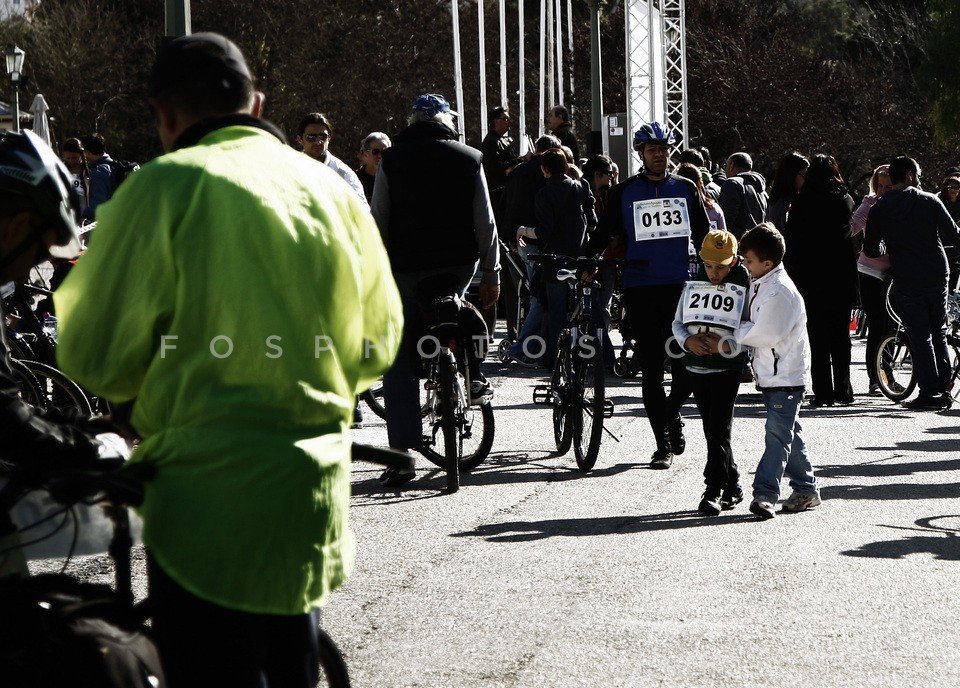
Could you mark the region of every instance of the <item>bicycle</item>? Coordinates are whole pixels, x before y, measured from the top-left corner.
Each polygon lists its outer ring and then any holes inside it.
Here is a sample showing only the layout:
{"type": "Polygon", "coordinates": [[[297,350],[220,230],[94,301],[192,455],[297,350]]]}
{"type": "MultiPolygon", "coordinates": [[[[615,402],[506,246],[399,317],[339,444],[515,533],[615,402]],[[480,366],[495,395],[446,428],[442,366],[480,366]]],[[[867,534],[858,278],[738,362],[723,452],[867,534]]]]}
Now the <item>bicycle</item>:
{"type": "MultiPolygon", "coordinates": [[[[888,285],[885,299],[887,311],[896,325],[895,331],[886,335],[880,342],[874,360],[868,363],[873,367],[881,393],[892,401],[898,402],[908,398],[917,385],[910,342],[903,324],[894,307],[892,295],[893,291],[893,281],[888,285]]],[[[948,329],[946,335],[947,344],[952,350],[952,362],[948,390],[955,399],[960,393],[960,387],[957,383],[960,378],[960,294],[950,294],[948,298],[947,317],[948,329]]]]}
{"type": "Polygon", "coordinates": [[[602,325],[599,315],[593,311],[593,294],[596,284],[582,281],[579,276],[585,272],[594,272],[600,263],[592,259],[540,254],[532,257],[543,270],[548,265],[561,268],[556,271],[556,279],[569,285],[574,295],[573,304],[568,313],[568,322],[559,335],[554,366],[549,386],[535,386],[533,394],[534,403],[551,406],[555,441],[558,453],[564,454],[573,446],[576,461],[579,469],[585,472],[594,468],[599,453],[604,419],[612,417],[614,410],[613,402],[605,397],[605,381],[602,354],[602,325]]]}
{"type": "MultiPolygon", "coordinates": [[[[492,446],[495,430],[493,410],[488,397],[477,404],[471,404],[467,393],[471,384],[466,347],[471,345],[461,325],[461,309],[465,308],[447,274],[423,282],[418,288],[424,319],[424,329],[428,334],[417,342],[425,377],[423,387],[426,396],[421,399],[421,416],[426,424],[419,450],[429,461],[446,470],[448,492],[454,493],[459,489],[461,472],[472,470],[486,459],[492,446]]],[[[487,344],[484,335],[483,348],[487,344]]]]}
{"type": "MultiPolygon", "coordinates": [[[[21,609],[25,606],[61,612],[86,625],[104,621],[122,630],[122,648],[133,647],[150,662],[150,667],[139,664],[137,679],[154,688],[162,688],[164,680],[146,622],[150,615],[150,597],[135,602],[132,569],[132,549],[134,545],[129,509],[143,502],[145,480],[150,477],[143,464],[120,470],[116,461],[105,462],[102,468],[54,469],[26,480],[22,473],[10,471],[5,474],[7,481],[0,489],[0,607],[7,605],[21,609]],[[77,545],[76,532],[70,542],[61,573],[33,576],[28,565],[27,548],[50,539],[63,529],[72,514],[75,527],[78,531],[89,522],[76,516],[76,510],[79,505],[101,506],[111,529],[106,551],[114,565],[114,589],[82,582],[65,574],[77,545]],[[26,537],[27,533],[60,517],[62,522],[31,538],[26,537]],[[14,515],[14,508],[26,501],[30,502],[17,519],[14,515]],[[36,597],[36,605],[28,600],[29,595],[36,597]],[[149,667],[151,676],[142,675],[149,667]]],[[[39,671],[59,672],[59,667],[40,667],[28,665],[27,658],[51,660],[54,666],[59,654],[71,649],[63,645],[55,647],[49,637],[36,638],[29,648],[18,647],[15,642],[26,643],[28,638],[18,636],[26,629],[19,626],[8,629],[13,635],[0,648],[5,674],[5,685],[21,686],[74,684],[76,675],[57,683],[58,676],[40,676],[39,671]]],[[[318,637],[321,684],[337,688],[350,688],[348,666],[330,635],[319,627],[318,637]]],[[[364,445],[352,444],[352,459],[412,471],[413,463],[409,455],[364,445]]],[[[93,685],[91,675],[84,675],[82,685],[93,685]]]]}

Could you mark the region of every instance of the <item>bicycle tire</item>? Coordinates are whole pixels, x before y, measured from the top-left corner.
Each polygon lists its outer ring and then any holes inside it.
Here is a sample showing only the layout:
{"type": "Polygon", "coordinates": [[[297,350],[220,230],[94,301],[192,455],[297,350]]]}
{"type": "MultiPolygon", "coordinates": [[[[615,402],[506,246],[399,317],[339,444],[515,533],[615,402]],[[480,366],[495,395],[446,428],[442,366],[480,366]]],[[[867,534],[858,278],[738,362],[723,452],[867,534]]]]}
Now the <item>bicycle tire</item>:
{"type": "Polygon", "coordinates": [[[456,493],[459,489],[459,459],[456,414],[459,396],[456,383],[456,367],[451,354],[446,352],[441,354],[438,363],[438,370],[440,421],[444,450],[447,488],[449,493],[456,493]]]}
{"type": "Polygon", "coordinates": [[[565,454],[569,451],[573,440],[573,434],[571,424],[571,386],[570,351],[568,347],[570,332],[562,333],[558,342],[557,353],[551,380],[551,390],[560,397],[560,403],[552,407],[552,413],[555,443],[558,453],[565,454]]]}
{"type": "Polygon", "coordinates": [[[908,398],[916,386],[917,382],[909,342],[903,331],[886,335],[880,342],[873,360],[871,363],[880,389],[883,395],[893,401],[898,402],[908,398]]]}
{"type": "MultiPolygon", "coordinates": [[[[495,431],[493,406],[489,403],[478,406],[472,405],[464,407],[458,405],[457,416],[459,467],[460,473],[468,472],[475,468],[487,458],[492,447],[495,431]]],[[[429,446],[424,446],[420,451],[429,461],[441,468],[446,468],[446,457],[429,446]]]]}
{"type": "Polygon", "coordinates": [[[39,382],[36,377],[22,361],[15,358],[11,360],[11,369],[22,400],[31,405],[40,408],[45,408],[45,400],[43,392],[39,382]]]}
{"type": "Polygon", "coordinates": [[[80,387],[58,369],[36,361],[25,360],[19,362],[28,369],[35,377],[39,385],[44,401],[44,408],[56,408],[62,410],[73,408],[85,415],[91,415],[92,411],[89,399],[80,387]]]}
{"type": "Polygon", "coordinates": [[[571,404],[573,411],[573,443],[576,462],[580,470],[586,472],[591,470],[595,465],[599,452],[603,429],[605,390],[604,371],[598,355],[595,351],[592,355],[578,360],[574,365],[576,369],[571,404]]]}
{"type": "Polygon", "coordinates": [[[375,414],[382,419],[386,418],[385,406],[383,400],[383,382],[381,378],[367,390],[361,393],[360,397],[375,414]]]}
{"type": "Polygon", "coordinates": [[[333,688],[350,688],[349,672],[345,661],[339,649],[329,635],[322,628],[318,630],[318,649],[320,681],[318,685],[333,688]]]}

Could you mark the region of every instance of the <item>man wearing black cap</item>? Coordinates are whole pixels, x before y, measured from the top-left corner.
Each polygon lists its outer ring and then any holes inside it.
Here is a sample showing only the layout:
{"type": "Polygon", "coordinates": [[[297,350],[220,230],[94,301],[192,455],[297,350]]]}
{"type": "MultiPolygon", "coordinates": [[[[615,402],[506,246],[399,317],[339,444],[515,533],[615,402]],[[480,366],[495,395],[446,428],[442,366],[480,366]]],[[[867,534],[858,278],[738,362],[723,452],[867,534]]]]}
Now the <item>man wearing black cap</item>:
{"type": "MultiPolygon", "coordinates": [[[[424,280],[440,274],[451,274],[461,298],[479,266],[481,277],[479,295],[483,309],[494,307],[499,295],[499,250],[494,217],[482,168],[480,152],[457,141],[455,116],[446,100],[439,94],[423,94],[416,99],[406,129],[393,138],[393,146],[385,150],[375,182],[371,211],[378,224],[391,261],[393,273],[401,293],[407,326],[400,352],[393,367],[384,378],[384,398],[386,403],[389,446],[399,450],[417,449],[422,442],[418,374],[414,369],[418,334],[410,325],[414,322],[418,301],[415,288],[424,280]]],[[[492,393],[468,350],[471,384],[470,403],[483,403],[492,393]]],[[[414,477],[413,473],[398,474],[388,469],[381,477],[381,483],[396,487],[414,477]]]]}
{"type": "Polygon", "coordinates": [[[176,39],[161,50],[151,76],[148,96],[166,154],[142,167],[98,212],[98,240],[56,293],[61,327],[58,357],[65,371],[96,393],[113,401],[136,399],[131,422],[143,439],[133,461],[154,467],[142,508],[155,633],[171,686],[281,685],[308,688],[316,684],[316,610],[350,573],[355,546],[348,522],[350,426],[354,397],[386,371],[399,343],[402,308],[377,229],[362,201],[344,190],[335,172],[286,146],[277,129],[259,118],[263,105],[240,50],[223,36],[202,33],[176,39]]]}

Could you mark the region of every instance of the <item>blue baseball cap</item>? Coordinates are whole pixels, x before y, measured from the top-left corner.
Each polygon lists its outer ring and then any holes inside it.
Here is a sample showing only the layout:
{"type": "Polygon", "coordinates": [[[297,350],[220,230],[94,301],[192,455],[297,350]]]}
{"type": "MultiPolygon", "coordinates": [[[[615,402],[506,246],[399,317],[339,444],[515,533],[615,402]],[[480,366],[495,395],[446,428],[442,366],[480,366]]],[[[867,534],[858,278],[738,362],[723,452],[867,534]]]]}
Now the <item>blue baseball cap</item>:
{"type": "Polygon", "coordinates": [[[424,112],[427,116],[432,117],[439,113],[448,112],[454,115],[458,115],[458,113],[452,110],[447,100],[440,94],[427,93],[419,96],[415,101],[412,107],[412,112],[424,112]]]}

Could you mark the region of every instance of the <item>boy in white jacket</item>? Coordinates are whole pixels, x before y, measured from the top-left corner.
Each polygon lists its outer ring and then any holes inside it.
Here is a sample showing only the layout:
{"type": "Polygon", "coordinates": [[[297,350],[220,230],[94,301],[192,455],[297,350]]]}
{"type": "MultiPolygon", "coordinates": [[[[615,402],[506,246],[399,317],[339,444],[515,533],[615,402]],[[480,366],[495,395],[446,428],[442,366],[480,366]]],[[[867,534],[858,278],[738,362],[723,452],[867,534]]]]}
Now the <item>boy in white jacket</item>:
{"type": "MultiPolygon", "coordinates": [[[[737,344],[751,348],[754,372],[758,388],[762,392],[767,415],[765,427],[765,449],[755,474],[750,511],[763,520],[774,518],[780,492],[780,481],[786,473],[793,492],[781,507],[787,512],[800,512],[820,505],[819,487],[810,461],[799,418],[806,377],[810,368],[809,344],[806,331],[806,314],[803,300],[781,263],[785,249],[784,238],[772,223],[764,222],[745,233],[740,242],[741,253],[752,280],[749,296],[749,320],[744,320],[733,336],[737,344]]],[[[714,346],[722,344],[717,336],[714,346]]],[[[725,340],[722,345],[729,350],[729,345],[725,340]]]]}

